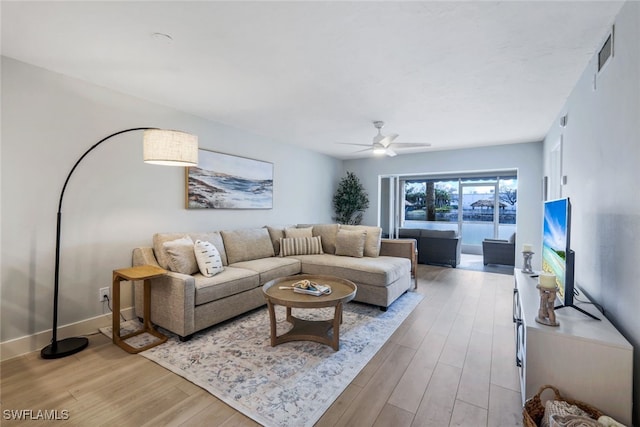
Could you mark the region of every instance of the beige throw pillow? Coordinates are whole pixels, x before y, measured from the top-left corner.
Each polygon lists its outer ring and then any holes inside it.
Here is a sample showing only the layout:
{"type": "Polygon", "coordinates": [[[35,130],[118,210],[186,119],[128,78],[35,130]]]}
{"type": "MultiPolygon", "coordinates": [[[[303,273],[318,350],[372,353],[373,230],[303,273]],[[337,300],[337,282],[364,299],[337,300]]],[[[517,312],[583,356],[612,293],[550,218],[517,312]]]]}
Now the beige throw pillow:
{"type": "Polygon", "coordinates": [[[189,236],[183,238],[166,242],[162,245],[168,256],[168,266],[171,271],[190,275],[198,271],[198,267],[194,252],[194,243],[189,236]]]}
{"type": "Polygon", "coordinates": [[[350,231],[357,230],[364,230],[367,234],[365,244],[364,252],[364,256],[369,257],[378,257],[379,255],[381,242],[382,228],[374,226],[356,225],[343,225],[339,228],[350,231]]]}
{"type": "Polygon", "coordinates": [[[364,254],[364,249],[367,231],[363,230],[355,230],[351,231],[347,230],[339,229],[336,238],[336,247],[335,254],[338,255],[362,258],[364,254]]]}
{"type": "Polygon", "coordinates": [[[300,255],[321,254],[323,253],[320,235],[315,237],[289,238],[284,238],[280,240],[280,247],[281,249],[280,256],[284,257],[294,255],[300,255]]]}
{"type": "Polygon", "coordinates": [[[167,270],[171,270],[169,263],[169,256],[164,245],[164,243],[176,240],[183,238],[190,237],[185,233],[155,233],[153,236],[153,251],[155,256],[158,263],[162,268],[167,270]]]}

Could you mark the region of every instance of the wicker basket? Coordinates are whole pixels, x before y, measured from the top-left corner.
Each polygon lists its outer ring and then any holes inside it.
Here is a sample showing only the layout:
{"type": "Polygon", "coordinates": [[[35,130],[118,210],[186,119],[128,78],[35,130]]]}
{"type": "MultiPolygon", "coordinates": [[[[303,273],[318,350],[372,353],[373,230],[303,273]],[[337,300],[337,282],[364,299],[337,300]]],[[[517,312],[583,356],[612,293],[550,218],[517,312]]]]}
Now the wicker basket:
{"type": "Polygon", "coordinates": [[[551,389],[555,394],[554,399],[567,402],[567,403],[575,405],[587,413],[596,420],[604,414],[596,408],[586,403],[561,396],[560,392],[556,387],[549,385],[543,385],[539,390],[539,392],[531,398],[526,401],[523,410],[523,423],[525,427],[538,427],[544,415],[545,410],[545,406],[542,402],[540,396],[547,388],[551,389]]]}

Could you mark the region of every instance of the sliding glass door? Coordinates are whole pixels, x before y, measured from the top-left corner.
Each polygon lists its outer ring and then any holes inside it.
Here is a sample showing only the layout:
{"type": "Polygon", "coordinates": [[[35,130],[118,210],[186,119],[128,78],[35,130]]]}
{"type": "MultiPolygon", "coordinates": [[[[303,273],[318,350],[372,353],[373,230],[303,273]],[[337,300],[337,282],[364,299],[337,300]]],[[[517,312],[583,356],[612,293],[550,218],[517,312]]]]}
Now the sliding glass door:
{"type": "Polygon", "coordinates": [[[508,240],[516,230],[517,181],[516,177],[498,177],[490,180],[461,180],[462,208],[460,214],[462,245],[462,252],[482,254],[482,241],[487,238],[508,240]]]}
{"type": "Polygon", "coordinates": [[[497,211],[496,206],[497,202],[496,198],[498,193],[496,181],[484,183],[478,183],[460,182],[461,193],[459,215],[459,219],[461,224],[462,250],[466,253],[482,254],[482,241],[486,238],[495,238],[497,231],[497,211]]]}
{"type": "Polygon", "coordinates": [[[396,236],[398,228],[414,228],[444,230],[456,230],[462,239],[462,252],[481,254],[482,241],[486,238],[507,239],[516,231],[517,180],[515,171],[508,173],[461,174],[457,176],[446,176],[436,177],[427,175],[406,177],[397,175],[380,177],[379,184],[379,223],[387,235],[396,236]]]}

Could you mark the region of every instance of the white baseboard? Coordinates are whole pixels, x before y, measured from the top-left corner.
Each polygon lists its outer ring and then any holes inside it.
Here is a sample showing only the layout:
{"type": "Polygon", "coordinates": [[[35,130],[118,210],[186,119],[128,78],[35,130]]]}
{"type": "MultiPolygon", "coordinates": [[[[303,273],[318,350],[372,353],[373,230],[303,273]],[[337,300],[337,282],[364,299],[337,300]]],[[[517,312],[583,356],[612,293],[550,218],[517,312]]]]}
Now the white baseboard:
{"type": "MultiPolygon", "coordinates": [[[[0,343],[0,361],[4,361],[16,357],[32,352],[40,350],[51,343],[52,335],[52,330],[50,329],[38,333],[10,340],[0,343]]],[[[77,336],[84,336],[98,333],[100,328],[111,325],[113,316],[109,313],[70,324],[58,327],[57,337],[60,339],[77,336]]],[[[134,314],[134,307],[121,309],[121,314],[127,319],[133,318],[134,314]]]]}

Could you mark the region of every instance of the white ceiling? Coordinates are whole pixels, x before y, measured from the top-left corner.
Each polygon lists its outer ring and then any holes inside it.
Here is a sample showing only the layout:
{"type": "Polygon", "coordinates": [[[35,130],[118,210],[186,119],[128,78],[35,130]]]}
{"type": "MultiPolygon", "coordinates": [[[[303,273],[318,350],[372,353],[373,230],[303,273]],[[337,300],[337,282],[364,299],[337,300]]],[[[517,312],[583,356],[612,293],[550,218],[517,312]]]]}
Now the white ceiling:
{"type": "Polygon", "coordinates": [[[271,140],[295,144],[340,158],[362,157],[370,154],[352,154],[360,148],[337,143],[370,143],[376,132],[371,121],[385,120],[384,133],[400,133],[397,142],[430,142],[435,150],[542,140],[579,77],[602,42],[623,2],[500,1],[464,2],[435,1],[331,2],[222,2],[148,1],[126,2],[1,2],[3,55],[261,135],[271,140]],[[155,32],[170,34],[174,41],[167,43],[151,36],[155,32]]]}

